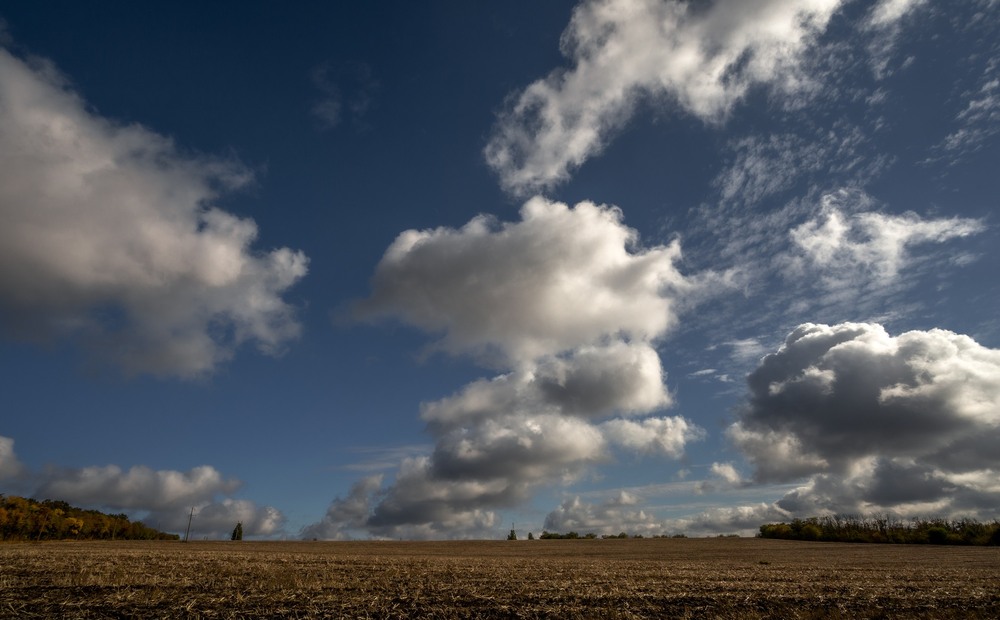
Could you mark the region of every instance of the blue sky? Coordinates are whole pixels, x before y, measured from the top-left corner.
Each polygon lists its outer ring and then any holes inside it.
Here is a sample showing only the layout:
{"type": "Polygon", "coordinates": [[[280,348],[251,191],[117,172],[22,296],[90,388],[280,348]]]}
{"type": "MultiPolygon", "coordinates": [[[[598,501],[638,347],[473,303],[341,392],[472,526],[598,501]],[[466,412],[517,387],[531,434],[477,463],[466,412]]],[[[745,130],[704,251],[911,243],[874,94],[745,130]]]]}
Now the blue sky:
{"type": "Polygon", "coordinates": [[[0,321],[0,490],[121,512],[171,531],[182,531],[192,507],[197,537],[225,536],[239,519],[248,535],[265,538],[455,538],[504,536],[509,529],[704,535],[753,531],[762,522],[833,513],[890,512],[903,516],[997,517],[1000,425],[1000,290],[996,201],[1000,188],[1000,6],[995,2],[776,0],[698,2],[605,0],[574,2],[306,4],[289,9],[266,3],[16,3],[0,7],[0,321]]]}

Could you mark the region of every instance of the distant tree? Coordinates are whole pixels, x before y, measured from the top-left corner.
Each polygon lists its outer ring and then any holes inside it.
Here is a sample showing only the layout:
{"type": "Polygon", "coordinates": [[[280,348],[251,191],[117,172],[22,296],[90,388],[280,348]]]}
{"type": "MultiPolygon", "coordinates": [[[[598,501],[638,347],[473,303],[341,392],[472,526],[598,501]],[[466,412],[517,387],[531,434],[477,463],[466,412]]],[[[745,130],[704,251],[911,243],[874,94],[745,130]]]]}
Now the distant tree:
{"type": "Polygon", "coordinates": [[[241,541],[243,538],[243,532],[242,523],[238,522],[233,531],[231,537],[231,541],[241,541]]]}
{"type": "Polygon", "coordinates": [[[929,543],[938,545],[949,544],[949,532],[945,527],[939,526],[928,528],[927,533],[927,538],[929,543]]]}
{"type": "Polygon", "coordinates": [[[85,524],[85,520],[73,517],[69,517],[65,519],[65,529],[67,534],[73,537],[78,537],[85,524]]]}
{"type": "Polygon", "coordinates": [[[512,541],[516,541],[517,539],[516,531],[513,528],[508,535],[506,540],[512,541]]]}
{"type": "Polygon", "coordinates": [[[534,540],[534,537],[532,532],[529,532],[527,538],[529,540],[534,540]]]}

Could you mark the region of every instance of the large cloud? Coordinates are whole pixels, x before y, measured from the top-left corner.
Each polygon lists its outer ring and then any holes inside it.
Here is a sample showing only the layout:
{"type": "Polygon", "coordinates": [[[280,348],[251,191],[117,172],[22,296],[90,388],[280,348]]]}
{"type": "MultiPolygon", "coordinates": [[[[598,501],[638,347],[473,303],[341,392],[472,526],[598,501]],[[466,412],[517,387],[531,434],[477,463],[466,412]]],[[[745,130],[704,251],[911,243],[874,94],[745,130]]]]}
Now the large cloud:
{"type": "Polygon", "coordinates": [[[225,477],[212,466],[198,466],[186,472],[171,470],[154,470],[144,466],[135,466],[127,470],[114,465],[69,469],[51,469],[39,475],[41,482],[34,493],[35,497],[58,499],[74,505],[126,512],[153,527],[174,532],[184,531],[192,508],[196,511],[191,530],[198,536],[221,537],[229,534],[237,522],[242,522],[246,535],[269,535],[277,533],[284,524],[284,516],[275,508],[229,497],[242,486],[239,480],[225,477]]]}
{"type": "MultiPolygon", "coordinates": [[[[722,120],[754,85],[767,84],[787,93],[808,89],[810,80],[801,67],[807,51],[843,2],[839,0],[764,0],[699,3],[653,0],[591,0],[578,5],[560,43],[562,51],[573,63],[572,69],[556,71],[523,90],[501,116],[485,152],[488,162],[500,175],[503,187],[515,192],[533,191],[565,180],[573,169],[601,150],[612,133],[629,119],[641,95],[665,96],[688,113],[709,122],[722,120]]],[[[886,10],[886,20],[894,14],[886,10]]]]}
{"type": "Polygon", "coordinates": [[[795,481],[808,477],[807,483],[778,502],[780,508],[795,512],[893,510],[899,512],[974,513],[997,502],[999,489],[995,483],[1000,470],[1000,456],[994,448],[1000,438],[1000,350],[984,347],[971,338],[944,330],[912,331],[893,337],[877,324],[848,323],[831,326],[804,323],[793,331],[778,351],[766,357],[749,377],[750,401],[738,420],[727,430],[730,438],[754,465],[757,481],[795,481]]]}
{"type": "Polygon", "coordinates": [[[334,500],[324,520],[303,530],[304,537],[356,537],[360,529],[374,536],[444,537],[483,536],[497,521],[493,509],[522,504],[540,487],[575,480],[589,468],[614,458],[617,451],[680,459],[687,442],[703,437],[701,429],[681,417],[649,417],[672,403],[654,341],[675,323],[675,308],[684,296],[696,294],[704,284],[681,275],[674,265],[680,246],[639,248],[636,233],[622,224],[619,210],[583,202],[573,208],[536,197],[523,206],[521,222],[501,224],[480,216],[462,228],[403,232],[389,248],[375,273],[372,296],[356,306],[361,317],[395,317],[441,336],[439,347],[453,354],[470,354],[508,372],[472,382],[450,396],[421,405],[421,415],[436,443],[430,454],[404,460],[393,482],[383,490],[371,478],[356,486],[347,497],[334,500]]]}
{"type": "Polygon", "coordinates": [[[193,376],[208,373],[241,343],[253,342],[264,352],[275,353],[300,332],[293,309],[279,296],[306,273],[306,256],[285,247],[261,254],[250,249],[257,234],[255,223],[210,206],[220,193],[248,184],[252,178],[248,170],[234,162],[182,153],[170,140],[140,126],[119,124],[95,114],[50,63],[37,59],[23,60],[0,48],[0,218],[0,316],[13,335],[30,338],[79,335],[130,373],[193,376]]]}
{"type": "Polygon", "coordinates": [[[361,317],[395,316],[425,330],[445,333],[440,346],[450,352],[496,352],[509,364],[557,353],[608,337],[622,336],[640,340],[654,339],[673,325],[676,294],[690,291],[695,285],[679,273],[674,264],[680,257],[679,243],[630,252],[638,244],[637,232],[623,225],[620,209],[583,202],[572,208],[537,196],[523,205],[520,222],[501,224],[486,216],[477,217],[458,230],[450,228],[403,232],[389,247],[375,271],[372,296],[356,306],[361,317]]]}

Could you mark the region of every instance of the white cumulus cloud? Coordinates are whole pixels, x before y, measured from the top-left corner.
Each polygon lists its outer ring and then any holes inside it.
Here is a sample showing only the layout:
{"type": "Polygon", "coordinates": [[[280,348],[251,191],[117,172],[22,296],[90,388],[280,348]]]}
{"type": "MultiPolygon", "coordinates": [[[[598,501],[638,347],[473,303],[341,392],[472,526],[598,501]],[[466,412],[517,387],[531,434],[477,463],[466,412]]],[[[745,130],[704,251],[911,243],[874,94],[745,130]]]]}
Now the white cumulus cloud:
{"type": "Polygon", "coordinates": [[[236,162],[184,153],[169,139],[139,125],[114,122],[95,113],[50,63],[36,58],[24,60],[0,48],[0,218],[0,314],[9,335],[25,338],[80,336],[100,359],[119,364],[126,372],[184,376],[204,375],[232,356],[240,343],[253,343],[264,352],[275,353],[300,332],[292,307],[280,296],[306,273],[307,260],[303,253],[284,248],[261,252],[250,249],[258,232],[254,222],[213,207],[212,202],[222,193],[244,186],[253,179],[249,171],[236,162]]]}
{"type": "Polygon", "coordinates": [[[702,439],[705,435],[704,430],[683,418],[675,416],[662,418],[652,417],[638,421],[621,419],[614,419],[602,424],[601,428],[610,441],[641,453],[661,454],[671,458],[679,458],[683,456],[685,446],[691,441],[702,439]]]}
{"type": "Polygon", "coordinates": [[[114,465],[89,467],[58,472],[38,489],[38,494],[69,502],[89,505],[98,504],[118,509],[135,509],[158,510],[188,506],[218,493],[230,494],[240,487],[239,481],[225,478],[212,466],[198,466],[186,472],[171,470],[154,470],[144,466],[136,466],[126,470],[114,465]]]}
{"type": "Polygon", "coordinates": [[[636,231],[623,225],[620,209],[583,202],[574,207],[537,197],[523,204],[520,222],[500,223],[487,216],[478,216],[460,229],[409,230],[397,236],[376,268],[370,297],[356,305],[358,315],[365,318],[394,317],[431,332],[444,332],[441,347],[452,353],[496,353],[509,365],[572,349],[605,338],[619,336],[645,341],[661,335],[675,323],[675,299],[697,286],[678,271],[674,263],[681,257],[679,244],[640,249],[636,231]]]}
{"type": "Polygon", "coordinates": [[[808,481],[776,504],[783,509],[797,513],[889,510],[912,513],[933,508],[938,514],[975,513],[997,501],[997,488],[986,481],[1000,473],[1000,459],[994,447],[1000,438],[1000,351],[982,346],[970,337],[944,330],[912,331],[891,337],[879,324],[847,323],[836,325],[803,324],[794,330],[776,352],[766,357],[749,377],[750,399],[739,419],[727,432],[753,465],[758,481],[808,481]]]}

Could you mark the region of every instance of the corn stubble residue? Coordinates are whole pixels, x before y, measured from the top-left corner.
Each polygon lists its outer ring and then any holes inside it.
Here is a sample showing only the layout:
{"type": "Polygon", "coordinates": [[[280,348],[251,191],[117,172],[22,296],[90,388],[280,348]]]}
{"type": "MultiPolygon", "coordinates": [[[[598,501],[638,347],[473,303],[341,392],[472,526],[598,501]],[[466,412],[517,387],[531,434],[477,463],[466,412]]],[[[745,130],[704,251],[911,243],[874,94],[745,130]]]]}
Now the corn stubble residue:
{"type": "Polygon", "coordinates": [[[275,617],[298,618],[666,618],[1000,618],[1000,549],[893,545],[865,545],[722,538],[419,543],[415,542],[127,542],[8,543],[0,545],[0,617],[35,618],[187,617],[210,618],[275,617]]]}

